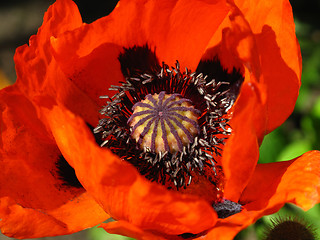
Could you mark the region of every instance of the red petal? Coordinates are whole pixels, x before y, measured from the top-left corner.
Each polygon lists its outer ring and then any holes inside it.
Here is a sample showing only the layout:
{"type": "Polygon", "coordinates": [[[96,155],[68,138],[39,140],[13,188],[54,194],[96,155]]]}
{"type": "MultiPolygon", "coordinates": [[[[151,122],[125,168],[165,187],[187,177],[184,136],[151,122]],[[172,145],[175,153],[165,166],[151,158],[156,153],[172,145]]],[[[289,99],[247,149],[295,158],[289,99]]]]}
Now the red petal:
{"type": "Polygon", "coordinates": [[[265,207],[267,204],[269,209],[272,205],[282,204],[286,202],[291,202],[301,207],[305,210],[307,210],[320,201],[320,152],[316,151],[311,151],[293,160],[289,161],[264,164],[260,164],[258,165],[254,174],[248,185],[242,195],[241,201],[247,204],[248,209],[253,209],[265,207]]]}
{"type": "Polygon", "coordinates": [[[184,195],[174,191],[170,191],[159,185],[148,181],[138,173],[134,167],[128,163],[123,161],[106,149],[98,146],[93,137],[82,120],[71,113],[56,107],[51,111],[46,112],[51,128],[60,148],[68,161],[73,165],[80,180],[85,187],[96,199],[106,211],[115,219],[129,222],[144,230],[153,230],[174,235],[181,234],[186,232],[195,233],[201,232],[213,226],[217,217],[211,206],[206,201],[201,200],[194,196],[184,195]]]}
{"type": "MultiPolygon", "coordinates": [[[[143,1],[138,1],[134,9],[135,15],[132,19],[132,28],[123,37],[127,38],[127,43],[131,45],[136,42],[131,32],[136,30],[135,26],[138,26],[138,31],[144,38],[142,43],[147,42],[156,47],[160,60],[166,61],[169,64],[174,64],[177,59],[182,65],[192,69],[195,69],[208,43],[224,18],[227,16],[229,9],[225,1],[199,1],[189,0],[167,1],[159,1],[153,0],[143,5],[143,1]]],[[[132,1],[127,1],[123,3],[123,9],[128,8],[132,1]]],[[[122,3],[120,3],[120,8],[122,7],[122,3]]]]}
{"type": "Polygon", "coordinates": [[[268,212],[260,211],[247,211],[245,208],[242,212],[234,215],[225,219],[219,219],[219,220],[214,228],[208,232],[208,233],[204,239],[207,240],[215,239],[216,240],[233,240],[234,238],[237,234],[239,232],[243,229],[247,227],[257,220],[259,218],[263,216],[268,214],[268,212]]]}
{"type": "Polygon", "coordinates": [[[261,124],[266,121],[261,118],[261,113],[265,112],[264,106],[262,105],[258,86],[253,83],[244,83],[241,90],[239,98],[236,103],[230,124],[232,128],[232,133],[226,144],[222,154],[222,160],[223,170],[226,178],[225,189],[225,198],[235,201],[239,199],[241,193],[247,184],[254,170],[259,157],[259,151],[258,132],[262,129],[261,124]],[[258,113],[257,116],[253,113],[258,113]]]}
{"type": "Polygon", "coordinates": [[[110,15],[53,40],[52,45],[55,51],[55,56],[61,67],[68,77],[78,86],[90,96],[95,99],[106,94],[111,84],[116,84],[123,80],[118,59],[119,54],[123,47],[129,47],[148,44],[155,49],[160,61],[164,61],[173,66],[177,59],[182,66],[195,69],[210,39],[229,10],[225,2],[221,1],[212,2],[206,1],[181,0],[176,1],[137,1],[121,1],[110,15]]]}
{"type": "Polygon", "coordinates": [[[82,20],[76,5],[70,0],[59,0],[49,8],[44,17],[43,25],[39,29],[37,35],[32,36],[30,39],[29,45],[24,45],[18,48],[14,57],[16,65],[17,77],[17,82],[20,88],[23,89],[23,92],[28,92],[30,96],[33,91],[39,92],[47,82],[46,76],[47,74],[47,69],[52,60],[52,56],[50,53],[50,38],[53,36],[57,36],[62,33],[76,28],[82,25],[82,20]]]}
{"type": "Polygon", "coordinates": [[[14,57],[16,65],[17,77],[17,87],[32,101],[36,99],[38,95],[49,95],[58,101],[62,102],[72,111],[80,115],[89,123],[94,124],[98,118],[98,107],[96,99],[91,99],[68,79],[57,64],[53,57],[51,52],[50,37],[56,37],[65,32],[76,28],[82,25],[81,17],[76,5],[71,0],[60,0],[51,6],[45,15],[43,24],[36,35],[31,37],[29,46],[25,45],[18,48],[14,57]]]}
{"type": "Polygon", "coordinates": [[[240,201],[244,206],[244,210],[240,213],[224,219],[219,219],[214,228],[210,231],[205,239],[228,240],[232,240],[238,232],[253,223],[262,216],[271,214],[277,212],[285,203],[290,202],[302,207],[306,211],[316,204],[320,202],[320,151],[312,151],[306,153],[298,158],[290,161],[262,164],[257,165],[255,172],[248,185],[242,195],[240,201]]]}
{"type": "Polygon", "coordinates": [[[255,37],[261,61],[261,69],[263,78],[261,83],[265,84],[267,88],[268,104],[268,131],[271,131],[283,123],[286,118],[290,115],[293,110],[295,102],[297,98],[300,85],[301,69],[301,55],[300,48],[295,35],[295,28],[292,14],[292,10],[289,1],[285,0],[258,1],[254,0],[249,1],[235,0],[235,2],[242,12],[249,23],[255,37]]]}
{"type": "MultiPolygon", "coordinates": [[[[123,49],[117,45],[108,43],[96,47],[88,55],[80,57],[74,52],[70,53],[71,48],[70,45],[60,46],[59,53],[54,54],[61,68],[66,76],[79,88],[94,101],[98,103],[101,107],[105,103],[105,99],[99,100],[99,97],[106,95],[112,96],[114,92],[109,91],[110,85],[119,85],[119,82],[124,80],[123,76],[120,70],[120,63],[118,60],[118,56],[123,49]]],[[[60,42],[60,38],[52,40],[53,47],[58,42],[60,42]]],[[[75,38],[73,42],[82,42],[75,38]]]]}
{"type": "Polygon", "coordinates": [[[112,234],[118,234],[141,240],[164,240],[166,239],[162,237],[142,230],[136,226],[131,224],[128,222],[120,220],[120,221],[111,222],[107,223],[104,223],[100,225],[103,228],[108,232],[112,234]]]}
{"type": "Polygon", "coordinates": [[[204,58],[210,58],[218,54],[224,66],[230,68],[234,66],[245,69],[245,81],[259,81],[261,88],[265,88],[262,98],[266,100],[267,108],[267,132],[271,131],[280,125],[291,113],[297,98],[300,84],[301,68],[301,57],[299,45],[296,39],[292,14],[291,7],[288,1],[248,1],[237,0],[236,3],[239,9],[230,1],[231,8],[230,17],[225,19],[209,44],[204,58]]]}
{"type": "MultiPolygon", "coordinates": [[[[231,10],[227,18],[223,21],[218,30],[211,40],[207,50],[202,59],[211,59],[216,56],[218,56],[224,68],[229,69],[231,72],[235,67],[241,70],[245,78],[243,85],[248,84],[252,86],[258,93],[251,96],[254,99],[250,100],[250,96],[246,97],[248,102],[252,101],[257,103],[250,103],[253,104],[258,104],[260,105],[255,107],[260,110],[250,111],[252,112],[246,110],[248,115],[252,115],[252,126],[249,127],[255,127],[255,133],[258,137],[258,142],[260,143],[266,133],[267,121],[267,113],[266,104],[267,98],[266,89],[264,85],[260,83],[261,76],[260,67],[259,52],[257,48],[254,35],[252,32],[249,24],[242,13],[233,3],[229,3],[231,10]]],[[[242,107],[246,106],[244,103],[241,107],[235,107],[241,111],[242,107]]],[[[245,90],[241,89],[240,93],[245,90]]]]}
{"type": "Polygon", "coordinates": [[[94,226],[109,217],[105,213],[85,191],[83,188],[78,189],[64,186],[58,178],[55,164],[61,153],[42,123],[37,117],[36,108],[13,87],[9,87],[0,91],[1,126],[0,153],[1,170],[0,179],[1,184],[0,193],[0,211],[1,219],[0,224],[1,232],[7,236],[19,238],[30,238],[68,234],[94,226]]]}
{"type": "Polygon", "coordinates": [[[228,1],[230,9],[230,11],[228,15],[220,25],[218,29],[207,46],[207,50],[203,57],[205,59],[211,59],[216,56],[218,56],[224,67],[232,71],[233,67],[241,69],[245,75],[245,81],[259,81],[260,75],[260,68],[259,55],[252,30],[241,11],[235,6],[233,2],[228,1]]]}

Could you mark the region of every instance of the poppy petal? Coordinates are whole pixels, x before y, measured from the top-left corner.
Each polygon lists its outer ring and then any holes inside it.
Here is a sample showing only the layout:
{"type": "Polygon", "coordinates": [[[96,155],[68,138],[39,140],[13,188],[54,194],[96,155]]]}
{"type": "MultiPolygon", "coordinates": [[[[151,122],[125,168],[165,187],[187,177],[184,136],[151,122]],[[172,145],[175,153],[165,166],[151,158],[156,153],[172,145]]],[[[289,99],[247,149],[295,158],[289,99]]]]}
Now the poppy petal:
{"type": "Polygon", "coordinates": [[[248,22],[246,20],[244,15],[236,5],[232,2],[228,1],[230,9],[228,15],[220,25],[207,46],[206,52],[202,58],[213,58],[214,56],[218,56],[223,66],[231,71],[235,67],[246,71],[243,71],[245,75],[245,81],[259,81],[260,75],[260,66],[258,52],[253,33],[248,22]]]}
{"type": "MultiPolygon", "coordinates": [[[[25,44],[17,49],[14,58],[16,66],[17,78],[17,82],[21,90],[28,95],[33,95],[34,92],[38,92],[46,86],[47,82],[47,69],[52,61],[52,56],[50,53],[50,38],[53,36],[57,36],[64,32],[72,30],[82,25],[82,20],[76,5],[70,0],[58,0],[55,4],[51,5],[45,14],[43,24],[39,29],[37,35],[32,36],[29,41],[29,45],[25,44]],[[28,75],[28,78],[24,77],[28,75]]],[[[49,93],[51,89],[47,89],[49,93]]]]}
{"type": "MultiPolygon", "coordinates": [[[[63,72],[63,74],[83,92],[101,107],[105,103],[105,99],[100,99],[99,96],[111,95],[115,94],[108,90],[113,85],[118,85],[124,78],[120,70],[120,63],[118,58],[123,48],[117,45],[110,43],[105,43],[92,50],[88,55],[80,57],[77,55],[72,55],[67,51],[70,51],[70,45],[62,46],[67,49],[59,49],[60,53],[54,53],[55,58],[63,72]]],[[[52,39],[53,46],[58,42],[60,42],[60,38],[52,39]]],[[[74,39],[73,42],[80,42],[74,39]]]]}
{"type": "Polygon", "coordinates": [[[301,54],[299,44],[296,37],[291,5],[288,0],[256,1],[251,1],[235,0],[236,5],[241,9],[252,30],[255,35],[255,39],[260,57],[261,61],[261,71],[263,78],[261,82],[267,86],[268,106],[268,133],[283,123],[292,112],[297,98],[300,85],[301,69],[301,54]]]}
{"type": "Polygon", "coordinates": [[[220,219],[212,230],[208,234],[205,239],[232,240],[237,233],[265,215],[269,215],[278,211],[285,203],[290,202],[295,204],[306,210],[310,209],[311,207],[320,202],[319,188],[320,178],[320,151],[310,151],[295,159],[288,161],[263,164],[258,164],[254,173],[248,185],[241,196],[240,201],[243,205],[243,211],[226,219],[220,219]]]}
{"type": "MultiPolygon", "coordinates": [[[[250,84],[259,91],[258,98],[260,102],[259,104],[260,111],[256,111],[248,112],[248,116],[252,114],[252,119],[256,119],[252,123],[255,128],[259,144],[260,144],[263,138],[266,133],[267,121],[266,117],[268,113],[266,107],[267,96],[264,84],[260,83],[261,76],[259,55],[255,40],[255,36],[252,32],[249,24],[246,20],[241,11],[231,2],[229,2],[231,10],[230,11],[227,18],[223,21],[218,30],[211,40],[203,57],[203,59],[211,59],[217,56],[221,62],[223,67],[227,69],[231,72],[236,68],[244,75],[244,84],[246,83],[250,84]]],[[[251,97],[255,98],[254,95],[251,97]]]]}
{"type": "Polygon", "coordinates": [[[259,206],[260,208],[271,205],[271,203],[276,204],[282,204],[286,202],[291,202],[301,207],[305,210],[307,210],[320,201],[320,194],[319,196],[320,189],[319,185],[320,181],[320,151],[311,151],[293,160],[288,161],[264,164],[258,164],[254,174],[248,185],[244,191],[240,200],[248,205],[248,209],[253,209],[259,206]],[[266,181],[266,179],[272,179],[272,181],[266,181]]]}
{"type": "Polygon", "coordinates": [[[237,234],[239,232],[254,222],[259,218],[264,215],[265,215],[269,214],[267,212],[259,211],[254,212],[248,211],[244,209],[239,213],[225,219],[219,219],[219,220],[213,229],[211,229],[205,237],[204,240],[209,240],[213,239],[218,240],[233,240],[237,234]]]}
{"type": "Polygon", "coordinates": [[[150,1],[146,2],[141,0],[125,1],[120,2],[113,12],[108,16],[91,23],[57,38],[53,38],[51,43],[55,53],[55,57],[63,71],[73,82],[94,99],[106,94],[111,84],[116,84],[123,80],[118,59],[121,50],[125,47],[141,46],[148,44],[156,53],[160,60],[172,66],[178,59],[181,65],[195,70],[207,44],[229,10],[227,4],[223,1],[216,1],[212,2],[206,1],[183,0],[171,1],[150,1]]]}
{"type": "MultiPolygon", "coordinates": [[[[196,1],[192,0],[164,1],[158,1],[154,0],[149,2],[144,7],[145,16],[134,19],[133,24],[142,27],[139,31],[146,37],[144,41],[148,41],[151,46],[156,46],[159,58],[169,64],[174,64],[177,59],[182,65],[195,70],[196,67],[208,43],[220,24],[227,15],[229,8],[225,1],[196,1]],[[139,22],[135,21],[139,18],[139,22]]],[[[141,7],[143,1],[137,1],[137,10],[141,7]]],[[[130,44],[134,39],[128,37],[131,35],[125,34],[130,44]]],[[[132,1],[125,1],[123,8],[129,8],[125,5],[132,1]]],[[[135,13],[140,15],[141,11],[135,13]]]]}
{"type": "Polygon", "coordinates": [[[128,222],[120,220],[121,221],[117,221],[106,223],[101,224],[100,227],[104,228],[106,231],[112,234],[118,234],[122,235],[136,239],[143,240],[164,240],[166,239],[162,237],[142,230],[137,227],[138,226],[133,225],[128,222]]]}
{"type": "Polygon", "coordinates": [[[121,221],[115,221],[107,223],[103,223],[98,227],[101,227],[105,229],[108,233],[115,234],[123,235],[129,237],[139,240],[164,240],[168,239],[173,240],[182,240],[187,239],[200,240],[205,238],[205,233],[201,233],[197,235],[195,234],[187,233],[176,236],[170,235],[165,234],[167,233],[159,233],[152,231],[145,231],[141,229],[136,226],[129,223],[125,221],[119,220],[121,221]]]}
{"type": "Polygon", "coordinates": [[[213,209],[206,201],[202,200],[195,196],[189,195],[167,190],[160,185],[150,182],[140,175],[134,167],[128,163],[121,160],[107,149],[99,147],[96,143],[92,134],[88,129],[82,119],[76,116],[61,107],[55,107],[51,110],[44,110],[49,122],[54,136],[63,154],[69,162],[73,163],[75,169],[78,177],[89,193],[92,194],[105,210],[115,219],[127,221],[144,230],[152,230],[174,235],[182,234],[186,232],[195,233],[201,232],[213,226],[216,222],[217,216],[213,209]]]}
{"type": "Polygon", "coordinates": [[[66,31],[72,30],[82,25],[81,17],[76,5],[71,0],[59,0],[51,6],[45,14],[43,24],[39,29],[37,35],[31,36],[29,45],[23,45],[17,49],[14,58],[16,66],[17,78],[16,86],[33,102],[39,95],[45,94],[49,95],[61,102],[72,111],[80,115],[89,123],[93,125],[97,120],[99,115],[98,112],[99,108],[96,99],[92,100],[62,72],[52,55],[52,50],[50,44],[50,38],[58,36],[66,31]]]}
{"type": "Polygon", "coordinates": [[[257,137],[257,133],[261,128],[258,123],[262,124],[265,119],[258,119],[261,115],[256,116],[251,113],[265,111],[264,106],[261,101],[259,87],[257,84],[251,83],[244,83],[242,87],[240,95],[235,105],[233,115],[229,125],[232,127],[232,133],[225,146],[222,154],[222,162],[224,173],[226,178],[225,189],[225,198],[237,202],[243,190],[247,184],[251,175],[253,173],[259,157],[259,142],[257,137]]]}
{"type": "Polygon", "coordinates": [[[0,154],[0,160],[2,169],[0,177],[1,186],[0,191],[0,211],[1,219],[0,224],[1,232],[8,236],[18,238],[30,238],[69,234],[96,225],[109,217],[82,188],[67,187],[59,178],[55,164],[61,153],[50,135],[41,121],[38,119],[36,109],[27,98],[22,95],[15,87],[11,86],[1,90],[0,95],[1,123],[0,154]]]}
{"type": "Polygon", "coordinates": [[[266,132],[270,132],[283,123],[286,118],[291,114],[298,95],[298,91],[300,86],[301,66],[301,55],[299,45],[296,39],[291,7],[288,1],[272,1],[267,3],[264,1],[257,2],[236,0],[237,7],[232,1],[228,1],[232,9],[229,14],[229,17],[224,20],[208,46],[204,58],[212,58],[212,56],[218,55],[223,65],[231,70],[233,65],[241,68],[242,63],[245,68],[245,81],[258,81],[261,87],[265,88],[262,97],[266,99],[267,109],[267,119],[266,132]]]}

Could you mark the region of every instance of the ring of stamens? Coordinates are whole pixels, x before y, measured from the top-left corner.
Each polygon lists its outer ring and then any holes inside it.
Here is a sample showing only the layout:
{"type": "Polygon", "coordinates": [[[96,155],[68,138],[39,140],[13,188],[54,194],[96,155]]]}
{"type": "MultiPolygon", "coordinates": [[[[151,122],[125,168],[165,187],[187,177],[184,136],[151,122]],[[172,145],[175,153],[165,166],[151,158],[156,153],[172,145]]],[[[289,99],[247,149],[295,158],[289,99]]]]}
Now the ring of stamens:
{"type": "Polygon", "coordinates": [[[131,135],[142,149],[146,147],[146,151],[149,151],[157,153],[162,152],[167,152],[174,153],[178,151],[182,151],[183,147],[194,142],[194,138],[200,131],[199,125],[197,120],[201,112],[193,107],[190,100],[182,97],[180,94],[167,94],[163,91],[158,94],[148,94],[144,100],[136,103],[133,107],[133,113],[128,120],[128,122],[131,127],[131,135]]]}
{"type": "Polygon", "coordinates": [[[160,70],[151,74],[142,74],[138,77],[127,77],[125,82],[118,86],[111,86],[110,90],[119,91],[111,98],[107,96],[103,97],[108,99],[107,104],[100,112],[107,117],[100,120],[99,124],[94,131],[96,134],[100,133],[103,140],[101,146],[105,146],[123,159],[134,165],[142,175],[148,179],[171,187],[172,182],[177,189],[182,187],[186,188],[196,174],[205,175],[211,172],[206,178],[217,187],[223,176],[221,166],[217,165],[216,158],[220,156],[221,149],[231,130],[228,124],[229,119],[225,117],[228,110],[233,103],[233,98],[229,97],[227,87],[229,83],[206,78],[203,74],[197,74],[187,71],[181,73],[178,61],[175,69],[164,64],[160,70]],[[165,125],[166,134],[162,134],[161,122],[171,121],[173,126],[165,125]],[[172,120],[175,114],[180,114],[185,121],[172,120]]]}

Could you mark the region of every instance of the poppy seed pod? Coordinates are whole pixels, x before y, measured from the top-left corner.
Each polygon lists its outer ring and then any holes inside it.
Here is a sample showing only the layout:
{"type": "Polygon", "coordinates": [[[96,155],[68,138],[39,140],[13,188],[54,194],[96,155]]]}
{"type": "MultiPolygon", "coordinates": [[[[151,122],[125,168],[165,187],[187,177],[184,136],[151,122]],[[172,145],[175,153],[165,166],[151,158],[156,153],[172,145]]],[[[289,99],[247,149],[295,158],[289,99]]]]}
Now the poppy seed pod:
{"type": "Polygon", "coordinates": [[[296,217],[278,217],[275,219],[271,219],[271,224],[265,232],[264,235],[263,239],[266,240],[289,239],[313,240],[317,239],[316,232],[314,226],[302,219],[300,219],[296,217]]]}

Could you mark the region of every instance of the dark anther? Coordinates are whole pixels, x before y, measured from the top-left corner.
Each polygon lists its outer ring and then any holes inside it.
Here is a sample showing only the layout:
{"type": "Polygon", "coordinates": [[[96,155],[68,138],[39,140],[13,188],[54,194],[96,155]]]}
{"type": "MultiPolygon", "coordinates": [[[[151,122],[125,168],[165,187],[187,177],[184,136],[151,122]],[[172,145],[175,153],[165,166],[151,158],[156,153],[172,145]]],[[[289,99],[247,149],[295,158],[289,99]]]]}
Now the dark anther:
{"type": "Polygon", "coordinates": [[[57,171],[59,178],[63,182],[62,185],[72,187],[79,188],[83,188],[83,187],[79,181],[76,176],[75,171],[69,164],[62,155],[60,155],[56,163],[57,171]]]}
{"type": "Polygon", "coordinates": [[[126,77],[138,77],[143,74],[151,74],[160,71],[161,67],[154,51],[151,51],[147,44],[141,47],[139,46],[135,46],[131,48],[124,48],[124,53],[120,54],[118,58],[120,62],[121,66],[121,70],[125,78],[126,77]]]}
{"type": "Polygon", "coordinates": [[[237,213],[241,212],[242,208],[242,205],[238,203],[226,199],[221,202],[220,202],[213,204],[213,207],[216,212],[217,212],[218,218],[224,219],[237,213]]]}

